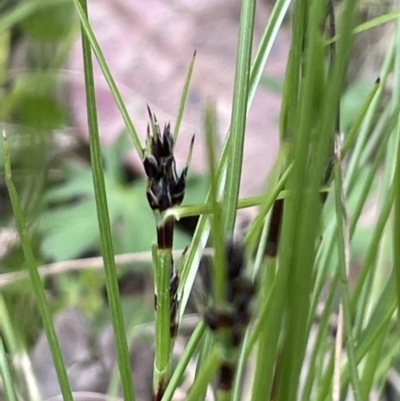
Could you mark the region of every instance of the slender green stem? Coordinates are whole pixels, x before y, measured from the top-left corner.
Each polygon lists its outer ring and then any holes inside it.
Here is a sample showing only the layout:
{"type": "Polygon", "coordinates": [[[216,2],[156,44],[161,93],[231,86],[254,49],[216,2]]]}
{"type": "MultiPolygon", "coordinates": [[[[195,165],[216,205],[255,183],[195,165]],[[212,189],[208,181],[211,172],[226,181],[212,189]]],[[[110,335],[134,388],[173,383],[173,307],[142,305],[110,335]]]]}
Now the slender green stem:
{"type": "Polygon", "coordinates": [[[352,307],[352,311],[356,310],[359,300],[360,295],[367,277],[368,273],[370,273],[376,259],[377,254],[379,246],[383,231],[386,225],[391,212],[394,200],[395,194],[394,185],[393,183],[390,189],[389,189],[387,197],[379,215],[373,235],[368,248],[368,251],[365,257],[365,261],[360,273],[356,286],[353,293],[351,303],[352,307]]]}
{"type": "Polygon", "coordinates": [[[215,151],[216,147],[215,139],[216,133],[216,122],[215,107],[209,104],[206,108],[205,120],[206,140],[210,181],[210,185],[211,211],[212,211],[211,222],[213,245],[215,251],[213,259],[213,282],[214,290],[213,295],[217,307],[222,307],[226,299],[226,286],[227,278],[225,254],[224,239],[224,234],[222,230],[221,211],[221,205],[218,201],[218,182],[215,169],[216,161],[215,151]]]}
{"type": "Polygon", "coordinates": [[[246,119],[249,90],[250,64],[253,37],[254,19],[256,4],[256,0],[243,0],[242,7],[239,31],[239,40],[237,54],[237,58],[233,99],[231,124],[230,125],[231,134],[228,144],[230,151],[228,156],[230,167],[227,171],[227,179],[224,197],[224,231],[225,235],[229,235],[233,231],[235,224],[241,174],[243,157],[243,150],[245,134],[246,119]]]}
{"type": "Polygon", "coordinates": [[[190,338],[180,359],[178,364],[174,370],[174,371],[163,396],[162,401],[171,401],[175,391],[181,379],[184,374],[188,364],[194,353],[205,331],[206,326],[203,320],[201,320],[196,327],[190,338]]]}
{"type": "Polygon", "coordinates": [[[288,269],[279,269],[272,284],[271,290],[268,293],[268,297],[262,303],[259,314],[259,318],[250,334],[249,339],[244,345],[244,358],[247,359],[262,334],[265,327],[268,327],[268,335],[264,347],[267,357],[263,364],[265,382],[263,386],[266,395],[270,394],[273,382],[275,362],[277,358],[279,350],[279,338],[281,334],[281,324],[283,317],[283,313],[286,300],[286,294],[285,290],[288,278],[288,269]]]}
{"type": "MultiPolygon", "coordinates": [[[[394,267],[396,282],[397,305],[398,311],[398,318],[400,323],[400,246],[397,245],[400,244],[400,168],[399,170],[400,162],[400,116],[397,121],[397,142],[395,146],[397,147],[397,152],[395,165],[396,169],[394,176],[395,195],[394,208],[394,223],[393,237],[394,267]]],[[[393,109],[396,110],[400,101],[400,80],[399,76],[400,70],[400,54],[397,52],[394,62],[394,76],[397,78],[393,90],[393,109]]],[[[400,37],[399,20],[395,40],[397,44],[400,37]]]]}
{"type": "Polygon", "coordinates": [[[133,386],[131,368],[129,357],[129,351],[127,343],[124,324],[115,265],[113,244],[108,209],[100,142],[98,125],[92,62],[90,43],[86,33],[91,31],[87,29],[88,25],[87,20],[87,7],[86,0],[74,0],[76,6],[81,17],[82,27],[82,41],[84,64],[86,98],[88,119],[90,151],[98,221],[100,233],[101,246],[106,278],[106,284],[116,342],[117,356],[123,390],[125,401],[135,401],[135,396],[133,386]]]}
{"type": "Polygon", "coordinates": [[[0,329],[3,338],[5,342],[6,346],[10,353],[16,353],[19,351],[18,342],[18,336],[14,332],[12,323],[3,296],[0,296],[0,314],[1,318],[0,325],[0,329]]]}
{"type": "Polygon", "coordinates": [[[364,120],[366,114],[380,86],[380,80],[378,79],[375,83],[373,87],[367,97],[358,115],[347,136],[342,148],[342,159],[346,155],[350,148],[353,144],[354,139],[361,125],[364,120]]]}
{"type": "Polygon", "coordinates": [[[371,128],[374,126],[376,114],[380,107],[387,81],[392,69],[393,62],[395,51],[397,48],[395,43],[392,43],[389,50],[386,55],[380,76],[380,84],[376,94],[367,112],[359,132],[358,136],[351,159],[347,168],[347,171],[345,179],[345,185],[349,193],[351,192],[356,183],[357,177],[357,173],[362,165],[362,158],[364,151],[367,147],[366,144],[369,138],[371,128]]]}
{"type": "Polygon", "coordinates": [[[344,204],[344,197],[342,179],[342,174],[339,145],[337,145],[337,160],[335,166],[335,200],[337,223],[338,249],[339,253],[339,271],[341,295],[343,304],[344,330],[346,337],[346,348],[349,360],[349,364],[351,372],[351,379],[353,387],[353,393],[356,401],[360,401],[364,399],[357,368],[357,364],[355,356],[355,342],[352,330],[351,311],[350,298],[348,284],[348,279],[350,259],[349,251],[350,243],[350,235],[346,210],[344,204]]]}
{"type": "MultiPolygon", "coordinates": [[[[398,307],[399,312],[398,315],[400,320],[400,248],[398,245],[400,242],[400,173],[397,169],[396,178],[396,198],[394,210],[395,210],[394,233],[394,244],[393,248],[394,252],[394,268],[396,272],[397,297],[398,307]]],[[[400,150],[399,152],[398,164],[400,162],[400,150]]]]}
{"type": "MultiPolygon", "coordinates": [[[[398,19],[400,16],[400,10],[396,10],[385,14],[369,20],[359,25],[352,30],[352,33],[355,34],[361,33],[393,20],[398,19]]],[[[336,36],[326,41],[327,46],[328,45],[336,41],[340,38],[340,35],[336,35],[336,36]]]]}
{"type": "Polygon", "coordinates": [[[7,350],[7,355],[14,355],[18,354],[21,361],[26,363],[21,363],[20,370],[28,393],[29,401],[42,401],[42,397],[37,382],[34,377],[32,366],[29,358],[28,351],[24,349],[24,345],[20,337],[20,333],[15,331],[15,318],[12,320],[3,296],[0,295],[0,332],[3,334],[0,337],[1,341],[4,341],[4,345],[7,350]]]}
{"type": "MultiPolygon", "coordinates": [[[[204,367],[204,365],[213,348],[215,344],[215,336],[210,330],[206,330],[202,341],[197,360],[196,368],[195,377],[199,377],[198,376],[204,367]]],[[[200,396],[198,401],[204,401],[206,396],[206,388],[200,396]]]]}
{"type": "MultiPolygon", "coordinates": [[[[232,401],[240,401],[242,396],[241,391],[242,382],[242,378],[246,368],[247,359],[247,355],[245,354],[245,350],[247,346],[250,339],[250,334],[253,328],[252,325],[249,325],[246,331],[238,360],[233,391],[232,397],[232,401]]],[[[265,247],[268,230],[268,222],[264,222],[263,230],[261,235],[253,268],[252,275],[253,282],[255,282],[260,275],[260,271],[262,267],[266,267],[268,279],[272,276],[270,269],[271,265],[270,263],[262,263],[266,261],[264,257],[265,251],[265,247]]],[[[270,282],[272,287],[273,280],[272,278],[270,282]]],[[[260,295],[260,290],[258,292],[260,295]]]]}
{"type": "Polygon", "coordinates": [[[262,37],[251,67],[250,78],[251,86],[250,84],[248,99],[248,109],[249,109],[257,88],[265,69],[265,65],[271,51],[276,36],[289,7],[292,1],[293,0],[279,0],[276,1],[272,10],[267,24],[262,37]]]}
{"type": "MultiPolygon", "coordinates": [[[[318,333],[314,348],[310,360],[310,364],[304,383],[302,394],[301,401],[307,401],[311,399],[311,394],[313,383],[318,382],[322,373],[322,365],[325,359],[320,355],[325,356],[326,354],[325,349],[327,345],[326,339],[328,338],[330,329],[329,324],[329,319],[332,315],[332,307],[336,292],[339,279],[339,275],[336,274],[330,287],[328,299],[325,303],[323,312],[318,325],[318,333]]],[[[314,317],[313,323],[315,323],[314,317]]],[[[309,328],[308,332],[310,332],[309,328]]]]}
{"type": "Polygon", "coordinates": [[[14,217],[16,222],[25,259],[28,267],[30,280],[32,285],[33,291],[36,298],[41,316],[43,320],[43,324],[51,351],[56,371],[62,394],[65,401],[73,401],[71,390],[65,366],[49,308],[47,304],[46,296],[40,276],[37,269],[37,265],[30,242],[27,227],[16,188],[12,180],[11,162],[7,138],[5,132],[3,132],[3,147],[5,162],[5,176],[7,188],[9,193],[14,217]]]}
{"type": "Polygon", "coordinates": [[[219,367],[221,361],[221,357],[219,348],[217,346],[213,348],[204,364],[204,365],[192,386],[187,397],[186,396],[186,401],[198,401],[205,392],[209,384],[214,376],[216,372],[219,367]]]}
{"type": "Polygon", "coordinates": [[[9,401],[17,401],[18,399],[15,392],[14,383],[7,359],[3,341],[0,335],[0,376],[2,379],[2,381],[6,398],[9,401]]]}
{"type": "MultiPolygon", "coordinates": [[[[259,338],[257,349],[257,355],[255,371],[252,392],[252,401],[260,401],[268,399],[271,389],[272,380],[270,379],[266,380],[265,373],[271,369],[271,361],[265,357],[267,355],[269,344],[269,339],[267,334],[259,338]]],[[[272,257],[267,264],[263,276],[263,288],[261,288],[262,293],[260,299],[264,308],[266,307],[272,287],[272,283],[267,280],[267,276],[271,271],[275,269],[276,259],[272,257]]],[[[270,330],[269,329],[267,320],[265,320],[264,326],[260,329],[266,333],[270,330]]]]}
{"type": "MultiPolygon", "coordinates": [[[[273,188],[271,192],[266,191],[265,195],[261,195],[239,199],[238,204],[238,209],[250,208],[256,206],[262,206],[261,212],[257,216],[255,220],[258,229],[258,224],[263,222],[263,218],[260,218],[260,214],[264,213],[264,218],[267,213],[276,199],[284,199],[288,194],[288,190],[282,190],[287,179],[291,166],[289,166],[289,171],[285,172],[278,183],[276,187],[273,188]]],[[[183,218],[213,213],[212,212],[212,205],[209,203],[201,204],[191,204],[183,206],[179,206],[168,209],[163,216],[163,221],[173,216],[177,221],[183,218]]],[[[322,193],[330,192],[327,187],[322,187],[321,192],[322,193]]],[[[222,206],[223,202],[217,202],[218,206],[222,206]]]]}
{"type": "MultiPolygon", "coordinates": [[[[380,299],[367,326],[363,331],[362,335],[359,336],[356,352],[356,363],[359,364],[374,346],[379,339],[387,333],[387,330],[395,312],[397,303],[394,294],[395,281],[394,274],[392,273],[382,291],[380,299]]],[[[351,371],[347,363],[342,370],[342,387],[347,385],[350,379],[350,375],[351,371]]]]}
{"type": "Polygon", "coordinates": [[[154,362],[153,388],[155,399],[160,400],[169,382],[171,371],[171,350],[172,346],[170,330],[171,317],[170,315],[171,309],[170,290],[171,268],[172,261],[171,249],[158,249],[156,259],[153,263],[156,265],[155,272],[156,308],[156,350],[154,362]]]}

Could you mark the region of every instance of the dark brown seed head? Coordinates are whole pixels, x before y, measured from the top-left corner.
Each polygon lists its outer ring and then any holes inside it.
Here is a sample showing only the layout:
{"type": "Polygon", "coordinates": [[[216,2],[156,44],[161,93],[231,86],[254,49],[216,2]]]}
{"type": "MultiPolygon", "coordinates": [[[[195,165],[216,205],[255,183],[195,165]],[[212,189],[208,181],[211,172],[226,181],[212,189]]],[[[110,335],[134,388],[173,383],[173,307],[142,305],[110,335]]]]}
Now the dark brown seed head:
{"type": "MultiPolygon", "coordinates": [[[[188,165],[183,169],[181,175],[177,175],[176,164],[174,157],[174,142],[169,123],[165,125],[162,134],[156,116],[148,108],[150,119],[150,125],[147,131],[146,148],[143,150],[145,155],[143,161],[145,172],[148,178],[147,193],[148,202],[153,210],[158,210],[162,212],[173,206],[180,205],[184,198],[188,165]]],[[[190,149],[189,156],[190,156],[192,149],[190,149]]],[[[188,164],[191,158],[188,157],[188,164]]]]}

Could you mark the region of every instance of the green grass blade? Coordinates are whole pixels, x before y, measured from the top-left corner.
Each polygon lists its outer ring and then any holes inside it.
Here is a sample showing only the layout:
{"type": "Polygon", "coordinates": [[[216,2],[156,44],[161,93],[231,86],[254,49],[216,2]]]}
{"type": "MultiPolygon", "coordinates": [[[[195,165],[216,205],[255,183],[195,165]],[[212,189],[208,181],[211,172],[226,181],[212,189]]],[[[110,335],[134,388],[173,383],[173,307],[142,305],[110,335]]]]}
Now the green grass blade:
{"type": "Polygon", "coordinates": [[[362,107],[359,113],[347,136],[342,148],[342,159],[346,155],[350,148],[353,144],[354,139],[360,127],[371,104],[380,86],[380,78],[375,83],[373,87],[367,97],[365,102],[362,107]]]}
{"type": "Polygon", "coordinates": [[[206,107],[205,118],[206,146],[208,157],[208,162],[210,182],[210,193],[212,214],[211,219],[211,229],[213,241],[213,246],[215,251],[213,259],[213,281],[214,291],[213,293],[215,301],[217,307],[222,307],[226,299],[226,281],[227,277],[225,255],[225,242],[224,233],[222,229],[222,221],[221,217],[222,212],[221,203],[218,202],[218,181],[216,173],[216,156],[215,154],[216,144],[215,140],[216,136],[216,119],[215,106],[208,104],[206,107]]]}
{"type": "MultiPolygon", "coordinates": [[[[379,16],[371,19],[359,25],[352,30],[352,33],[355,34],[361,33],[373,28],[377,27],[381,25],[399,18],[400,16],[400,10],[395,10],[390,12],[389,12],[379,16]]],[[[327,46],[328,45],[336,41],[340,38],[340,35],[337,35],[332,38],[326,41],[327,46]]]]}
{"type": "Polygon", "coordinates": [[[180,101],[177,118],[175,124],[174,132],[173,135],[174,143],[176,143],[178,138],[179,131],[183,115],[186,102],[189,89],[195,61],[196,57],[196,52],[194,52],[186,77],[180,101]]]}
{"type": "MultiPolygon", "coordinates": [[[[339,278],[337,274],[334,278],[330,287],[328,298],[325,303],[323,312],[318,322],[318,332],[314,347],[310,360],[310,366],[305,377],[301,401],[307,401],[311,399],[311,393],[313,386],[318,387],[321,376],[323,371],[322,366],[324,362],[326,351],[324,350],[328,347],[327,338],[329,338],[330,333],[329,320],[332,314],[333,303],[337,288],[339,278]]],[[[308,332],[310,333],[311,329],[311,323],[308,332]]],[[[315,323],[313,318],[312,324],[315,323]]],[[[310,310],[313,311],[314,307],[310,310]]]]}
{"type": "MultiPolygon", "coordinates": [[[[215,344],[215,337],[210,330],[206,330],[202,340],[197,361],[195,377],[198,377],[203,368],[205,363],[210,355],[215,344]]],[[[200,397],[199,395],[198,401],[204,401],[206,397],[206,388],[203,392],[200,397]]]]}
{"type": "Polygon", "coordinates": [[[17,401],[18,399],[15,392],[14,383],[10,369],[8,363],[4,345],[4,344],[2,339],[0,335],[0,376],[2,379],[2,384],[4,388],[4,391],[7,401],[17,401]]]}
{"type": "MultiPolygon", "coordinates": [[[[394,274],[391,274],[386,284],[383,288],[379,300],[378,300],[370,319],[362,333],[358,336],[357,341],[358,343],[356,353],[356,360],[358,364],[362,361],[372,348],[379,342],[381,337],[386,335],[396,307],[396,300],[394,296],[395,286],[394,274]]],[[[350,379],[349,367],[346,363],[343,368],[342,381],[343,388],[346,386],[350,379]]]]}
{"type": "Polygon", "coordinates": [[[231,133],[228,144],[229,148],[228,162],[231,166],[227,171],[227,179],[224,196],[224,209],[223,222],[225,235],[229,235],[233,231],[235,224],[241,173],[242,167],[246,120],[249,86],[250,64],[253,35],[255,10],[256,4],[255,0],[243,0],[242,7],[239,31],[239,41],[238,46],[234,89],[231,121],[230,128],[231,133]]]}
{"type": "MultiPolygon", "coordinates": [[[[270,208],[274,200],[284,198],[287,192],[283,190],[290,168],[289,171],[283,175],[277,186],[272,189],[273,193],[265,193],[265,195],[254,196],[240,199],[238,201],[238,209],[243,209],[258,206],[263,206],[263,210],[266,209],[264,213],[266,214],[270,208]]],[[[187,217],[199,216],[200,215],[212,213],[212,206],[208,203],[202,203],[200,204],[191,204],[183,206],[178,206],[168,209],[163,216],[163,221],[167,220],[169,217],[173,217],[177,220],[187,217]]],[[[219,205],[222,205],[222,202],[218,202],[219,205]]],[[[326,191],[324,188],[322,191],[326,191]]]]}
{"type": "Polygon", "coordinates": [[[65,401],[73,401],[71,390],[65,366],[59,344],[54,327],[51,314],[47,303],[46,296],[40,276],[37,269],[37,265],[35,259],[29,239],[27,227],[16,188],[12,180],[11,162],[7,138],[5,132],[3,132],[3,148],[5,164],[4,166],[6,183],[10,198],[14,217],[16,222],[24,255],[29,271],[29,275],[34,294],[36,298],[53,359],[62,394],[65,401]]]}
{"type": "Polygon", "coordinates": [[[353,387],[353,393],[356,401],[363,401],[365,394],[363,393],[357,368],[357,364],[355,356],[355,340],[353,336],[352,325],[352,317],[348,284],[348,277],[350,265],[350,235],[347,214],[344,203],[345,197],[343,187],[342,173],[340,155],[339,140],[337,137],[336,150],[335,179],[335,201],[337,224],[338,252],[339,252],[339,267],[338,274],[340,278],[340,286],[343,311],[344,329],[346,341],[346,347],[351,375],[351,380],[353,387]]]}
{"type": "MultiPolygon", "coordinates": [[[[125,401],[134,401],[135,397],[133,387],[132,376],[127,342],[119,292],[110,222],[109,218],[100,141],[98,125],[92,62],[90,43],[83,25],[82,26],[82,42],[84,63],[86,98],[88,119],[91,162],[96,203],[97,215],[100,233],[101,246],[106,278],[106,285],[109,303],[111,312],[117,351],[117,356],[123,390],[125,401]]],[[[87,24],[87,9],[86,0],[81,0],[82,3],[78,3],[78,0],[74,0],[78,10],[82,16],[81,21],[87,24]]]]}
{"type": "Polygon", "coordinates": [[[275,3],[262,37],[251,67],[250,76],[250,82],[248,98],[248,110],[255,95],[256,90],[261,79],[269,56],[276,37],[283,20],[292,1],[293,0],[277,0],[275,3]]]}
{"type": "MultiPolygon", "coordinates": [[[[397,149],[396,160],[395,164],[396,170],[394,175],[395,197],[394,205],[393,238],[393,245],[394,259],[393,257],[394,264],[393,268],[395,272],[398,315],[399,322],[400,320],[400,247],[397,245],[400,244],[400,167],[400,116],[397,121],[397,142],[395,145],[397,149]]],[[[394,110],[397,108],[400,102],[400,80],[399,76],[400,70],[400,55],[398,51],[394,61],[394,75],[396,78],[393,90],[392,105],[394,110]]],[[[399,20],[395,38],[395,42],[398,43],[400,37],[399,20]]]]}
{"type": "Polygon", "coordinates": [[[218,347],[214,347],[210,353],[209,356],[205,362],[204,365],[192,386],[187,397],[186,396],[186,401],[198,401],[206,391],[208,385],[211,381],[215,374],[221,362],[221,358],[220,351],[218,347]]]}
{"type": "Polygon", "coordinates": [[[295,117],[296,110],[298,109],[298,99],[300,75],[298,69],[301,64],[303,43],[305,24],[304,24],[306,9],[303,3],[296,1],[294,7],[294,11],[292,27],[293,34],[285,76],[284,83],[281,110],[279,127],[280,125],[280,137],[281,145],[286,141],[291,141],[296,128],[295,117]]]}
{"type": "Polygon", "coordinates": [[[3,296],[0,296],[0,317],[1,315],[0,324],[0,329],[7,348],[11,354],[15,353],[19,351],[18,341],[18,337],[14,332],[13,325],[8,312],[3,296]]]}
{"type": "Polygon", "coordinates": [[[184,374],[188,364],[190,360],[193,356],[194,352],[198,346],[201,339],[205,331],[206,327],[205,323],[201,320],[196,327],[189,340],[181,357],[178,364],[174,370],[173,374],[164,394],[162,401],[171,401],[173,397],[174,393],[180,382],[184,374]]]}
{"type": "Polygon", "coordinates": [[[400,16],[400,10],[395,10],[379,16],[363,23],[353,29],[353,33],[356,34],[360,33],[378,26],[391,21],[399,18],[400,16]]]}
{"type": "Polygon", "coordinates": [[[131,137],[137,152],[142,159],[143,157],[143,151],[139,137],[131,119],[112,75],[105,60],[104,56],[93,32],[90,25],[85,11],[83,6],[80,2],[80,0],[73,0],[81,22],[82,31],[85,33],[87,40],[93,50],[102,71],[117,105],[126,126],[127,130],[131,137]]]}
{"type": "Polygon", "coordinates": [[[19,334],[15,329],[14,319],[12,319],[8,310],[3,296],[0,295],[0,331],[2,334],[2,340],[9,356],[18,354],[20,360],[24,361],[20,366],[18,373],[20,372],[27,390],[29,401],[42,401],[42,397],[36,380],[35,379],[31,362],[27,350],[22,342],[19,334]]]}
{"type": "MultiPolygon", "coordinates": [[[[394,214],[394,233],[393,240],[394,262],[394,270],[396,273],[396,289],[397,299],[398,315],[400,320],[400,247],[397,245],[400,244],[400,170],[398,167],[395,175],[395,191],[394,214]]],[[[397,163],[400,163],[400,145],[398,145],[398,154],[397,163]]],[[[396,164],[399,166],[400,164],[396,164]]],[[[400,128],[400,121],[399,126],[400,128]]]]}
{"type": "Polygon", "coordinates": [[[345,185],[348,193],[350,192],[355,184],[356,176],[361,164],[361,157],[368,141],[369,134],[375,122],[376,114],[381,104],[388,78],[391,73],[396,46],[393,42],[390,48],[386,55],[380,76],[380,85],[362,124],[360,131],[358,135],[358,139],[355,145],[351,160],[350,160],[345,179],[345,185]]]}
{"type": "Polygon", "coordinates": [[[362,268],[355,288],[352,297],[352,309],[353,311],[357,309],[357,305],[359,305],[359,299],[367,276],[371,271],[373,267],[376,260],[377,255],[381,237],[390,215],[392,208],[395,196],[394,183],[389,190],[387,197],[383,205],[376,224],[375,228],[365,259],[365,261],[362,268]]]}
{"type": "MultiPolygon", "coordinates": [[[[265,372],[270,372],[274,361],[269,353],[270,351],[269,326],[266,325],[270,322],[266,320],[262,329],[263,333],[268,333],[268,335],[263,335],[259,338],[256,355],[257,355],[252,394],[252,401],[261,401],[266,399],[266,394],[271,394],[272,378],[266,380],[265,372]]],[[[265,308],[269,298],[272,284],[268,278],[268,273],[275,269],[276,259],[271,259],[267,264],[263,273],[263,288],[261,289],[260,300],[265,308]]]]}

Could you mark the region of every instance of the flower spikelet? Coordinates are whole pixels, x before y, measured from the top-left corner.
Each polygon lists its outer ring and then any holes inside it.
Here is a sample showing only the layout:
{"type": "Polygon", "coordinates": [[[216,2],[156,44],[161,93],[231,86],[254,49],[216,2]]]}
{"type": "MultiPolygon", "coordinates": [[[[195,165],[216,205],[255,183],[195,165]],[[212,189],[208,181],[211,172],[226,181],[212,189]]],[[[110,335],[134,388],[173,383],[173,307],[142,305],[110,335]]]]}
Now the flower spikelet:
{"type": "Polygon", "coordinates": [[[188,171],[192,150],[194,137],[192,140],[187,163],[180,175],[177,173],[174,155],[174,140],[171,131],[170,124],[165,125],[162,133],[155,115],[148,109],[150,117],[151,127],[149,125],[147,131],[146,147],[144,153],[143,165],[148,179],[147,191],[146,192],[148,201],[151,208],[160,212],[163,212],[172,206],[176,206],[181,204],[184,198],[186,183],[186,178],[188,171]]]}

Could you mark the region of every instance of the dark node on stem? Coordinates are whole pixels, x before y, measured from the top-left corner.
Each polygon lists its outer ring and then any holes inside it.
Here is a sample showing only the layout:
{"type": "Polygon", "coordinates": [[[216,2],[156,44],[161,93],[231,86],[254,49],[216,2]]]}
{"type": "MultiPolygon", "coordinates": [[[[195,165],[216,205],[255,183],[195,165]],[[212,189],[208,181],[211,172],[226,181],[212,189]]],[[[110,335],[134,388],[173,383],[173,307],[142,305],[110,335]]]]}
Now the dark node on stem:
{"type": "Polygon", "coordinates": [[[284,199],[277,199],[274,203],[272,211],[269,225],[269,229],[267,237],[267,241],[265,251],[265,255],[272,257],[276,257],[278,251],[280,235],[281,228],[283,215],[284,205],[284,199]]]}
{"type": "Polygon", "coordinates": [[[157,226],[157,241],[158,249],[172,249],[173,245],[173,236],[175,220],[172,217],[165,220],[163,224],[159,226],[157,226]]]}
{"type": "Polygon", "coordinates": [[[161,401],[166,389],[167,385],[167,383],[165,383],[164,381],[159,383],[159,386],[157,390],[153,395],[153,401],[161,401]]]}
{"type": "Polygon", "coordinates": [[[217,391],[220,390],[229,392],[232,388],[235,374],[235,369],[233,365],[227,362],[225,362],[221,364],[219,371],[218,381],[217,386],[217,391]]]}

